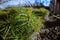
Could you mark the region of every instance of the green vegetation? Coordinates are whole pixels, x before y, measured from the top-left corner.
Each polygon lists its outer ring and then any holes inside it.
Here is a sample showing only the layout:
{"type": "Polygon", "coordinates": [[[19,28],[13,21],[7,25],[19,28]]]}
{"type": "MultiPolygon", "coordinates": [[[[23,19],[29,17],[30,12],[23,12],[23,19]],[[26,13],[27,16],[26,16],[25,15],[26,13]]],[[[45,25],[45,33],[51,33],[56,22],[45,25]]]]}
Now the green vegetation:
{"type": "Polygon", "coordinates": [[[46,13],[49,13],[49,11],[43,8],[37,9],[35,9],[31,7],[29,8],[21,7],[19,8],[15,7],[13,8],[9,8],[0,10],[0,36],[5,40],[29,40],[29,36],[34,32],[39,32],[41,28],[42,28],[44,27],[43,20],[44,22],[43,17],[46,13]],[[42,10],[43,10],[43,11],[42,12],[42,10]]]}

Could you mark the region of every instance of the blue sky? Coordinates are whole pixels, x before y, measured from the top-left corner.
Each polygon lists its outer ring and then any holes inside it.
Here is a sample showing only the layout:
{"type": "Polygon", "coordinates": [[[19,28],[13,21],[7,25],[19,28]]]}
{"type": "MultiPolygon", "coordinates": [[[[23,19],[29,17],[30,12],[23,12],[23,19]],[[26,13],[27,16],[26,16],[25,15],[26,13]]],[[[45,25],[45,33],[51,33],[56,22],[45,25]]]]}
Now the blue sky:
{"type": "MultiPolygon", "coordinates": [[[[36,3],[35,2],[35,0],[12,0],[10,1],[9,1],[5,3],[0,4],[0,8],[4,8],[10,6],[14,6],[19,4],[24,5],[25,4],[29,4],[28,1],[32,4],[36,3]]],[[[50,0],[36,0],[37,2],[42,3],[44,4],[42,5],[49,6],[50,2],[50,0]]]]}

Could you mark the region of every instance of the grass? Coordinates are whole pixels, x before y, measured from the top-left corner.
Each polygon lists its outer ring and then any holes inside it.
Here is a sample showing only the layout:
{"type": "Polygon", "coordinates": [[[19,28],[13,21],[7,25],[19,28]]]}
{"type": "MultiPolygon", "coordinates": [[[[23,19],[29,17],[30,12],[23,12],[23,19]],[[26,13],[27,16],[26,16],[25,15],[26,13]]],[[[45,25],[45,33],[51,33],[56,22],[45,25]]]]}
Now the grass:
{"type": "Polygon", "coordinates": [[[43,22],[44,20],[43,20],[43,17],[48,11],[45,11],[46,12],[42,11],[44,9],[45,10],[44,8],[43,9],[35,9],[31,7],[30,8],[20,7],[20,8],[14,7],[14,8],[7,8],[7,9],[0,10],[0,35],[3,38],[3,40],[29,40],[29,37],[33,32],[39,32],[41,28],[43,28],[44,26],[43,22]],[[43,13],[44,12],[44,13],[43,13]]]}

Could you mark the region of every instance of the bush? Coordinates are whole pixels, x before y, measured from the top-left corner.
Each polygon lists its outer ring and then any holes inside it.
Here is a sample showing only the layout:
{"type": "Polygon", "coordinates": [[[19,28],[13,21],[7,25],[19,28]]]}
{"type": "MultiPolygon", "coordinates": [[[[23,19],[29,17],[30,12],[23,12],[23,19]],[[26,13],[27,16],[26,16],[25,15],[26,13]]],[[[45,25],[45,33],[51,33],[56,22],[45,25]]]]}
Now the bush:
{"type": "Polygon", "coordinates": [[[0,16],[1,14],[0,19],[0,36],[5,40],[29,40],[29,36],[34,32],[38,32],[40,29],[44,27],[43,22],[43,21],[42,17],[38,16],[35,16],[37,15],[33,13],[33,10],[35,9],[31,8],[26,8],[22,7],[24,8],[9,8],[2,10],[0,10],[0,16]]]}

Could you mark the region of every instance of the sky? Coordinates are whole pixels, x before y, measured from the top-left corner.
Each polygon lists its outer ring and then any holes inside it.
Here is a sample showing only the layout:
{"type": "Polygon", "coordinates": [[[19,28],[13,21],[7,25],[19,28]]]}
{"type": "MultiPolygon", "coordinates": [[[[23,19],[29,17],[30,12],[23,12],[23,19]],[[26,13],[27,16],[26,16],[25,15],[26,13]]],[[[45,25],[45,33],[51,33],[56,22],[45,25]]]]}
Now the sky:
{"type": "Polygon", "coordinates": [[[46,6],[49,6],[50,2],[50,0],[36,0],[46,6]]]}
{"type": "MultiPolygon", "coordinates": [[[[4,8],[9,6],[15,6],[19,4],[21,5],[29,4],[29,2],[32,4],[34,4],[35,2],[36,1],[43,4],[44,6],[49,6],[50,3],[50,0],[11,0],[10,1],[8,0],[8,2],[0,4],[0,8],[4,8]],[[28,1],[30,1],[28,2],[28,1]]],[[[3,0],[2,0],[3,1],[3,0]]],[[[6,0],[5,1],[6,1],[6,0]]]]}

